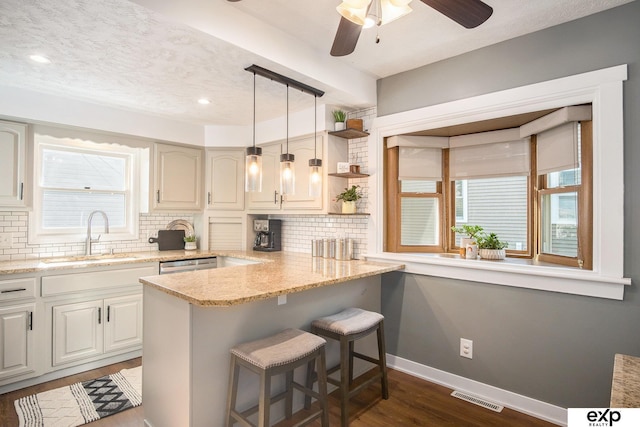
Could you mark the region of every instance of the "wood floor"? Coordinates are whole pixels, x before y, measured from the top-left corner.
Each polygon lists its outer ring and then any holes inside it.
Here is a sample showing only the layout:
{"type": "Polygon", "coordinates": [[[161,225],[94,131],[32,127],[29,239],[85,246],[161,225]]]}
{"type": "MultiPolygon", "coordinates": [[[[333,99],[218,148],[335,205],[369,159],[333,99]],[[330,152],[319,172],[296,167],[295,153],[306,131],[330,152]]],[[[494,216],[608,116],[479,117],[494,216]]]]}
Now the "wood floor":
{"type": "MultiPolygon", "coordinates": [[[[469,427],[478,426],[517,426],[546,427],[554,425],[506,408],[500,414],[450,396],[450,389],[424,381],[395,370],[389,369],[390,398],[386,400],[380,399],[380,385],[376,384],[352,399],[350,407],[350,427],[459,426],[469,427]]],[[[128,361],[0,395],[0,427],[18,427],[18,422],[13,400],[32,394],[114,373],[126,368],[132,368],[141,364],[141,358],[128,361]]],[[[92,427],[143,427],[143,405],[89,424],[92,427]]],[[[337,393],[330,395],[330,426],[339,426],[340,415],[337,393]]],[[[277,427],[285,427],[295,420],[295,415],[293,420],[286,420],[277,427]]],[[[319,420],[314,426],[320,426],[319,420]]]]}

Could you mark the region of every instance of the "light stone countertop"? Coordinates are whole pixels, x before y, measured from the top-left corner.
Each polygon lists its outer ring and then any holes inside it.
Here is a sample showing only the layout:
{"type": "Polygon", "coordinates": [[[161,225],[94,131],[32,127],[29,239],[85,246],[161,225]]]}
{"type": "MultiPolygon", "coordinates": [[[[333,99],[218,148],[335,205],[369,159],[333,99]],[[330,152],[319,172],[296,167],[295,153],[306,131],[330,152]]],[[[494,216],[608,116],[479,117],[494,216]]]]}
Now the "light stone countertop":
{"type": "Polygon", "coordinates": [[[232,306],[334,284],[404,269],[404,265],[399,263],[384,263],[359,260],[343,261],[313,257],[309,254],[285,252],[239,252],[231,251],[223,254],[231,257],[257,259],[261,263],[181,273],[144,277],[139,280],[142,284],[150,286],[199,306],[232,306]]]}
{"type": "Polygon", "coordinates": [[[615,358],[610,403],[610,408],[640,408],[640,357],[636,357],[622,354],[616,354],[615,358]]]}
{"type": "MultiPolygon", "coordinates": [[[[59,270],[78,269],[116,265],[120,265],[151,262],[171,261],[175,260],[201,258],[219,255],[220,256],[228,255],[228,251],[211,251],[191,250],[193,251],[180,250],[160,251],[154,250],[149,251],[109,254],[105,254],[86,256],[73,256],[7,261],[0,262],[0,276],[9,274],[34,273],[59,270]]],[[[249,256],[244,256],[244,258],[252,258],[249,256]]]]}

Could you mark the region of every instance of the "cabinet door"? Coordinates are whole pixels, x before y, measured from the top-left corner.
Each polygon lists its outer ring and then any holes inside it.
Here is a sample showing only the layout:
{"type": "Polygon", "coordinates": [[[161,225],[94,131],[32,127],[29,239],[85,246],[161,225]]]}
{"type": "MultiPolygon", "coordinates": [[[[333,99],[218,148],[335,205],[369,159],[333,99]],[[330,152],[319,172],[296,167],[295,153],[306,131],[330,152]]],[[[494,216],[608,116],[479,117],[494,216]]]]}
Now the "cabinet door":
{"type": "Polygon", "coordinates": [[[317,158],[322,159],[323,147],[322,135],[318,135],[317,148],[314,144],[314,140],[313,136],[307,138],[294,141],[289,143],[289,152],[295,155],[295,181],[294,194],[286,196],[283,206],[285,210],[300,210],[322,209],[322,197],[313,198],[309,196],[309,160],[314,158],[317,152],[317,158]]]}
{"type": "Polygon", "coordinates": [[[104,308],[106,311],[106,317],[104,325],[105,352],[115,351],[125,348],[142,345],[142,321],[143,317],[142,294],[104,299],[104,308]]]}
{"type": "Polygon", "coordinates": [[[207,152],[207,207],[211,209],[230,210],[244,210],[244,165],[245,159],[244,150],[215,150],[207,152]]]}
{"type": "Polygon", "coordinates": [[[0,206],[12,207],[19,206],[25,206],[24,197],[26,170],[26,147],[27,125],[23,124],[0,121],[0,169],[2,172],[2,179],[0,179],[0,206]]]}
{"type": "Polygon", "coordinates": [[[281,148],[281,144],[276,144],[262,147],[262,156],[263,174],[262,191],[248,193],[248,204],[250,209],[269,210],[279,210],[281,206],[280,199],[280,190],[279,173],[281,148]]]}
{"type": "Polygon", "coordinates": [[[164,209],[169,210],[200,210],[202,206],[202,150],[188,147],[183,147],[161,144],[155,144],[155,175],[154,208],[160,210],[164,209]]]}
{"type": "Polygon", "coordinates": [[[0,380],[30,373],[35,371],[34,362],[33,315],[35,308],[35,303],[31,303],[14,306],[4,307],[0,308],[0,380]]]}
{"type": "Polygon", "coordinates": [[[53,362],[54,366],[85,358],[99,355],[103,353],[103,300],[92,301],[62,305],[53,307],[53,362]]]}

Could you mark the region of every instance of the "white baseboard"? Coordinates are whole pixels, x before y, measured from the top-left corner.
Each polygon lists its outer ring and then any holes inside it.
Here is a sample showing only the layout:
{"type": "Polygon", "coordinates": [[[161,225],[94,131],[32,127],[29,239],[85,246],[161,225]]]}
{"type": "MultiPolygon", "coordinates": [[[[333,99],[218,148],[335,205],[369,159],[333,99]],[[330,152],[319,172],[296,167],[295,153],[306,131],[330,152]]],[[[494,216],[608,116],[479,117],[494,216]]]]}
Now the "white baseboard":
{"type": "Polygon", "coordinates": [[[567,426],[567,409],[553,405],[473,380],[443,371],[396,356],[387,354],[387,365],[392,368],[422,379],[453,389],[463,391],[517,411],[561,426],[567,426]]]}

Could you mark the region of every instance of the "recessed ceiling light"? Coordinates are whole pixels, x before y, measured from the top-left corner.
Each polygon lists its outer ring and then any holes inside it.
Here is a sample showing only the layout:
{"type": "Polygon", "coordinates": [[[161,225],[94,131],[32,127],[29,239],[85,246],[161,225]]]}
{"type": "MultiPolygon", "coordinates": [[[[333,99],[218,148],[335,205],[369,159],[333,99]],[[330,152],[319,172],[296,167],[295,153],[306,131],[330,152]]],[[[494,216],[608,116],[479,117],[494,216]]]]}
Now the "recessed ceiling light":
{"type": "Polygon", "coordinates": [[[34,61],[43,64],[47,64],[51,63],[51,60],[48,58],[42,55],[38,54],[34,54],[29,56],[29,58],[34,61]]]}
{"type": "Polygon", "coordinates": [[[198,101],[199,104],[203,105],[207,105],[211,103],[211,101],[209,99],[205,98],[200,98],[198,101]]]}

